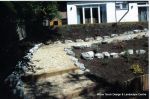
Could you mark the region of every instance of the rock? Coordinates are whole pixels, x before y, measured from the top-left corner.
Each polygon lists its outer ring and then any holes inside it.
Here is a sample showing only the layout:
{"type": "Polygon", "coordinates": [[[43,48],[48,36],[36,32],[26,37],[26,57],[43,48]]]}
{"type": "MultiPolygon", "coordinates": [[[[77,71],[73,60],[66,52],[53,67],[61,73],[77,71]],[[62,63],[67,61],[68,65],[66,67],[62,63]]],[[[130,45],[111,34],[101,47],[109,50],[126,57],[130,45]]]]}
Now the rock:
{"type": "Polygon", "coordinates": [[[65,43],[68,44],[69,43],[73,43],[73,41],[71,40],[65,40],[65,43]]]}
{"type": "Polygon", "coordinates": [[[144,50],[136,50],[136,54],[145,54],[147,52],[144,50]]]}
{"type": "Polygon", "coordinates": [[[95,37],[95,40],[100,41],[104,39],[100,36],[96,36],[98,37],[95,37]]]}
{"type": "Polygon", "coordinates": [[[121,51],[119,55],[124,56],[126,52],[124,50],[122,53],[121,51]]]}
{"type": "Polygon", "coordinates": [[[81,70],[79,70],[75,72],[80,75],[84,74],[85,71],[81,70]]]}
{"type": "Polygon", "coordinates": [[[87,73],[91,71],[88,69],[85,70],[86,74],[87,73]]]}
{"type": "Polygon", "coordinates": [[[62,44],[62,42],[60,41],[55,41],[54,44],[62,44]]]}
{"type": "Polygon", "coordinates": [[[109,36],[103,36],[103,39],[109,39],[111,37],[109,36]]]}
{"type": "Polygon", "coordinates": [[[74,64],[82,70],[85,70],[85,67],[83,63],[77,62],[74,64]]]}
{"type": "Polygon", "coordinates": [[[142,31],[140,30],[133,30],[134,33],[138,33],[142,31]]]}
{"type": "Polygon", "coordinates": [[[71,47],[78,49],[81,49],[92,46],[88,44],[83,44],[85,45],[81,44],[76,44],[71,47]]]}
{"type": "Polygon", "coordinates": [[[109,43],[108,40],[105,39],[100,43],[105,44],[109,43]]]}
{"type": "Polygon", "coordinates": [[[130,40],[134,38],[130,35],[128,35],[123,39],[126,40],[130,40]]]}
{"type": "MultiPolygon", "coordinates": [[[[122,35],[128,35],[128,32],[124,32],[122,35]]],[[[120,35],[121,35],[121,34],[120,35]]]]}
{"type": "Polygon", "coordinates": [[[76,42],[84,42],[84,40],[80,39],[76,39],[76,42]]]}
{"type": "Polygon", "coordinates": [[[107,52],[102,52],[102,54],[103,54],[105,58],[109,58],[110,56],[111,55],[107,52]]]}
{"type": "Polygon", "coordinates": [[[144,37],[149,37],[149,33],[145,33],[144,37]]]}
{"type": "Polygon", "coordinates": [[[110,56],[113,58],[118,58],[119,56],[119,54],[117,53],[110,53],[110,56]]]}
{"type": "Polygon", "coordinates": [[[111,37],[117,37],[119,35],[117,34],[111,34],[111,37]]]}
{"type": "Polygon", "coordinates": [[[138,36],[134,37],[134,39],[141,39],[143,37],[140,35],[136,35],[138,36]]]}
{"type": "Polygon", "coordinates": [[[134,54],[133,49],[128,49],[127,52],[128,54],[133,55],[134,54]]]}
{"type": "Polygon", "coordinates": [[[70,58],[74,63],[78,61],[78,59],[72,56],[70,56],[70,58]]]}
{"type": "Polygon", "coordinates": [[[88,51],[90,52],[85,52],[81,53],[81,55],[84,59],[88,60],[92,60],[94,57],[94,52],[92,51],[88,51]]]}
{"type": "Polygon", "coordinates": [[[87,42],[92,41],[95,39],[92,37],[88,38],[85,38],[86,43],[87,42]]]}
{"type": "Polygon", "coordinates": [[[134,34],[134,32],[132,31],[128,31],[128,34],[134,34]]]}
{"type": "Polygon", "coordinates": [[[144,32],[148,32],[148,29],[146,28],[144,28],[144,32]]]}
{"type": "Polygon", "coordinates": [[[104,58],[104,55],[101,53],[96,53],[95,56],[97,58],[101,58],[99,59],[104,58]]]}
{"type": "Polygon", "coordinates": [[[65,48],[64,51],[65,51],[67,55],[74,56],[75,56],[75,54],[71,49],[65,48]]]}

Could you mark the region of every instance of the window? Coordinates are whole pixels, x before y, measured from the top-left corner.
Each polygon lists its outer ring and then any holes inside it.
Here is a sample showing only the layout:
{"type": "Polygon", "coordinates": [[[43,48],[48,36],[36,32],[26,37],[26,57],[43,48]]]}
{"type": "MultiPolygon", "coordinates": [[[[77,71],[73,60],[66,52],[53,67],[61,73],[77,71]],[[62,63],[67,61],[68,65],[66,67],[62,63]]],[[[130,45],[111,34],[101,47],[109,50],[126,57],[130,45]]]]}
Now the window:
{"type": "Polygon", "coordinates": [[[128,3],[116,3],[116,8],[117,10],[121,10],[122,9],[123,10],[128,9],[128,3]]]}

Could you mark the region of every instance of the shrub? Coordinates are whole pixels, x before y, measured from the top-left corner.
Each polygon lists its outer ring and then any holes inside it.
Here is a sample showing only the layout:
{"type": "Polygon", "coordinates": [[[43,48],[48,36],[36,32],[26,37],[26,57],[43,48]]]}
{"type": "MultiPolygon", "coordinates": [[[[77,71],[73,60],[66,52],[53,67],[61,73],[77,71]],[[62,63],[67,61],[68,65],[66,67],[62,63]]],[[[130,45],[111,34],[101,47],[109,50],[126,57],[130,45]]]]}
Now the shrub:
{"type": "Polygon", "coordinates": [[[138,64],[135,64],[131,65],[130,71],[131,69],[133,73],[136,74],[143,74],[144,72],[143,68],[141,68],[143,67],[138,64]]]}

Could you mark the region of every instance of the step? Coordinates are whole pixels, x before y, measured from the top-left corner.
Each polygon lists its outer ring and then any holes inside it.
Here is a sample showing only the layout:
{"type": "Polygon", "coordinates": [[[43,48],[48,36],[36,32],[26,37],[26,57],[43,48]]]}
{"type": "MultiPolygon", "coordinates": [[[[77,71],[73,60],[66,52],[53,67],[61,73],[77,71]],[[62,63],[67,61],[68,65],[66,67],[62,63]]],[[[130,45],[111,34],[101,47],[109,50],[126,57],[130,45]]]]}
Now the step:
{"type": "Polygon", "coordinates": [[[44,95],[46,96],[42,99],[51,99],[55,98],[60,99],[71,99],[75,97],[79,97],[82,94],[86,94],[93,91],[96,86],[96,83],[87,78],[82,74],[74,73],[65,73],[61,75],[59,75],[48,77],[44,79],[38,80],[34,82],[26,83],[24,88],[25,90],[25,96],[26,96],[32,99],[35,99],[43,96],[44,95]]]}
{"type": "Polygon", "coordinates": [[[45,71],[39,72],[41,73],[37,72],[39,73],[35,73],[27,74],[27,73],[21,78],[25,81],[32,80],[36,80],[43,79],[44,77],[44,79],[48,77],[54,76],[61,75],[65,73],[68,73],[73,72],[77,70],[79,70],[79,68],[75,66],[71,66],[68,68],[58,69],[57,71],[57,69],[52,71],[51,69],[44,72],[45,71]]]}

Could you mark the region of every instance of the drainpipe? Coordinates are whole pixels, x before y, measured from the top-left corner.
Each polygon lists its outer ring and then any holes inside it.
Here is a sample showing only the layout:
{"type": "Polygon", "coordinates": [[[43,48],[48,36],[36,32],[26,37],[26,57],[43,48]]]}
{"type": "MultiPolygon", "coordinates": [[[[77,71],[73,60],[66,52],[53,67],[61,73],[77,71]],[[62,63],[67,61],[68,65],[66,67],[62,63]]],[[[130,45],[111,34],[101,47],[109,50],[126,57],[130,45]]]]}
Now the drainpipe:
{"type": "Polygon", "coordinates": [[[117,20],[116,9],[116,0],[115,3],[115,18],[117,24],[117,20]]]}
{"type": "Polygon", "coordinates": [[[118,22],[119,22],[126,16],[129,11],[129,2],[128,5],[128,9],[126,13],[122,16],[118,22]]]}

